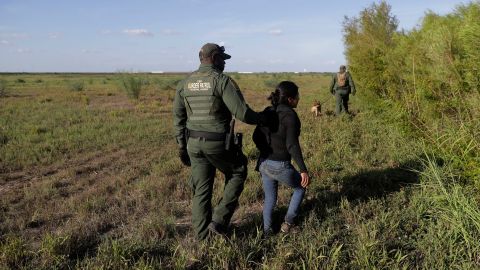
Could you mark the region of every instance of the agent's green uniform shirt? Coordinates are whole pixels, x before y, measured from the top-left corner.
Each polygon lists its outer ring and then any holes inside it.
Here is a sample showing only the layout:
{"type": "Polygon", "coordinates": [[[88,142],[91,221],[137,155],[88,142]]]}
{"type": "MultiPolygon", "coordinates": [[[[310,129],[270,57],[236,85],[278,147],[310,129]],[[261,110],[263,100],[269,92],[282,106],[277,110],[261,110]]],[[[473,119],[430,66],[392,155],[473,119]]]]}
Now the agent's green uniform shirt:
{"type": "Polygon", "coordinates": [[[237,119],[248,124],[258,124],[258,114],[250,109],[246,103],[243,96],[234,80],[228,76],[214,69],[213,65],[202,64],[197,71],[192,74],[178,85],[174,102],[173,109],[175,136],[178,142],[182,138],[186,128],[190,130],[203,131],[219,133],[226,133],[229,129],[229,124],[233,114],[237,119]]]}
{"type": "Polygon", "coordinates": [[[257,124],[259,120],[259,115],[248,107],[236,83],[228,76],[214,69],[213,65],[206,65],[202,64],[198,70],[179,83],[177,89],[173,107],[174,127],[177,141],[181,147],[186,146],[191,162],[191,171],[190,184],[193,193],[192,206],[192,224],[198,239],[205,239],[208,234],[208,226],[211,221],[227,227],[238,204],[239,197],[244,187],[244,183],[247,176],[247,158],[239,151],[225,151],[225,140],[210,140],[206,138],[191,136],[186,140],[185,135],[186,128],[191,131],[210,132],[222,135],[227,133],[232,115],[237,119],[248,124],[257,124]],[[218,168],[225,176],[225,183],[223,195],[213,212],[211,204],[215,172],[218,168]]]}
{"type": "Polygon", "coordinates": [[[351,92],[354,96],[356,92],[355,84],[349,72],[346,72],[346,81],[344,86],[338,86],[337,78],[338,72],[334,75],[331,81],[330,87],[329,89],[331,93],[335,95],[336,100],[336,104],[335,115],[339,115],[343,112],[349,113],[348,109],[349,95],[351,92]]]}

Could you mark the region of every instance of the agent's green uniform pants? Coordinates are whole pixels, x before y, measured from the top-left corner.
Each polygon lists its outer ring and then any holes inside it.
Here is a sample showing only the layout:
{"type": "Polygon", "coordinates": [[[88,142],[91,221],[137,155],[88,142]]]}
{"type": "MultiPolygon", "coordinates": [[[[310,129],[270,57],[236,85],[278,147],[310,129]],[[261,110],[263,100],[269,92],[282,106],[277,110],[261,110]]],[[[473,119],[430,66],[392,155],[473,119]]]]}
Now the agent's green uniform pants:
{"type": "Polygon", "coordinates": [[[345,89],[337,89],[336,91],[335,89],[336,107],[335,114],[338,115],[339,115],[343,112],[349,113],[348,108],[349,94],[349,90],[345,89]]]}
{"type": "Polygon", "coordinates": [[[197,238],[202,239],[206,238],[208,231],[208,225],[212,220],[217,223],[222,225],[227,226],[238,204],[239,197],[244,187],[244,183],[247,176],[247,159],[242,153],[224,150],[225,145],[223,141],[206,141],[202,138],[189,138],[187,148],[191,162],[191,186],[193,191],[192,214],[192,222],[197,238]],[[212,217],[212,208],[211,201],[213,189],[214,178],[217,168],[225,175],[225,183],[223,195],[215,209],[212,217]]]}

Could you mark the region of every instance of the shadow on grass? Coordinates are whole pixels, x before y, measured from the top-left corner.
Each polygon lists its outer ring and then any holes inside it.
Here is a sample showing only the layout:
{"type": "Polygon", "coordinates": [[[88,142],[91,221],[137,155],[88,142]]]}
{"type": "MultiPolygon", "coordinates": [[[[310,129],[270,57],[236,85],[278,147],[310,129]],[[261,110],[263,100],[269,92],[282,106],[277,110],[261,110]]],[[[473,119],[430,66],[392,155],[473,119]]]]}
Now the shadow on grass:
{"type": "MultiPolygon", "coordinates": [[[[415,171],[420,168],[420,163],[412,161],[403,164],[397,167],[382,169],[376,169],[365,171],[339,179],[339,183],[341,187],[338,191],[333,191],[328,188],[315,190],[313,195],[311,190],[307,192],[307,196],[312,196],[313,199],[303,201],[298,223],[301,224],[311,211],[315,211],[321,218],[327,215],[326,209],[339,207],[342,199],[346,199],[353,204],[357,204],[374,199],[382,198],[390,194],[398,192],[406,187],[419,183],[419,174],[415,171]]],[[[261,229],[262,223],[262,212],[258,213],[252,213],[247,222],[242,222],[235,227],[236,235],[242,237],[255,237],[257,233],[257,228],[261,229]]],[[[288,208],[288,205],[278,205],[273,217],[273,228],[274,232],[278,232],[281,224],[288,208]]]]}
{"type": "Polygon", "coordinates": [[[342,187],[338,195],[344,197],[350,201],[363,201],[378,198],[399,191],[403,188],[411,185],[419,183],[419,174],[412,169],[418,168],[419,164],[414,164],[410,163],[409,166],[400,166],[395,168],[391,168],[367,171],[342,179],[342,187]]]}
{"type": "MultiPolygon", "coordinates": [[[[334,190],[330,187],[319,189],[312,189],[307,192],[307,196],[313,197],[314,199],[304,200],[297,223],[301,227],[307,217],[313,214],[320,220],[325,220],[331,211],[327,209],[339,209],[343,199],[348,200],[351,205],[357,205],[370,200],[381,199],[391,194],[397,193],[403,189],[413,185],[419,183],[419,174],[414,170],[418,170],[422,167],[420,163],[411,161],[400,165],[400,166],[382,169],[373,169],[364,171],[351,175],[337,179],[336,183],[339,184],[340,189],[334,190]]],[[[288,203],[286,204],[278,205],[273,217],[273,227],[274,235],[270,238],[258,242],[262,229],[262,212],[258,209],[243,216],[241,220],[234,221],[231,227],[230,239],[235,233],[236,240],[231,245],[236,248],[256,250],[248,255],[251,262],[260,265],[262,262],[264,254],[271,254],[276,252],[278,240],[284,238],[283,234],[279,232],[280,227],[288,207],[288,203]],[[252,248],[252,246],[258,245],[261,242],[261,249],[252,248]]],[[[334,238],[336,239],[344,237],[341,232],[334,238]]],[[[194,264],[187,269],[194,269],[200,265],[194,264]]],[[[234,261],[239,258],[231,258],[234,261]]],[[[181,233],[187,233],[186,230],[181,233]]]]}
{"type": "MultiPolygon", "coordinates": [[[[301,227],[307,217],[314,213],[320,220],[327,219],[329,214],[328,209],[338,209],[343,199],[347,199],[352,205],[359,204],[370,200],[380,199],[400,191],[419,182],[419,174],[414,170],[418,170],[421,166],[418,162],[408,162],[396,167],[381,169],[374,169],[360,172],[356,174],[337,179],[340,188],[336,190],[332,190],[330,186],[322,189],[312,189],[307,192],[307,196],[313,197],[314,199],[304,200],[299,217],[297,222],[301,227]]],[[[258,245],[258,238],[262,230],[262,213],[260,208],[243,216],[241,220],[234,221],[231,227],[232,231],[238,241],[235,241],[231,244],[236,248],[251,249],[253,245],[258,245]]],[[[261,240],[262,248],[250,254],[250,261],[258,264],[262,264],[262,255],[274,253],[277,247],[278,239],[284,239],[280,232],[280,227],[288,207],[288,203],[286,204],[278,205],[273,217],[273,228],[274,234],[271,239],[261,240]]],[[[176,233],[184,234],[188,234],[188,229],[176,233]]],[[[193,265],[193,269],[199,265],[193,265]]],[[[228,237],[232,237],[231,233],[228,237]]]]}
{"type": "Polygon", "coordinates": [[[342,199],[346,199],[353,204],[357,204],[374,199],[382,198],[390,194],[398,192],[405,188],[419,183],[419,175],[418,171],[421,165],[418,161],[410,161],[396,167],[381,169],[376,169],[364,171],[353,175],[342,178],[338,181],[341,187],[339,191],[323,190],[318,190],[311,200],[305,202],[302,211],[300,219],[304,218],[309,211],[314,211],[321,215],[325,215],[326,208],[338,207],[342,199]]]}

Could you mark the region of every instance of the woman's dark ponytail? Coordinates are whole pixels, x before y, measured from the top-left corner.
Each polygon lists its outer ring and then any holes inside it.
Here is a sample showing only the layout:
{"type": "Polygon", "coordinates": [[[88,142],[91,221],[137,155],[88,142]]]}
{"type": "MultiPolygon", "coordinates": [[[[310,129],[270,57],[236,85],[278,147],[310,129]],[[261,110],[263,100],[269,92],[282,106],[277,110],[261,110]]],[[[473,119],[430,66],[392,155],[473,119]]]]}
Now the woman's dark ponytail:
{"type": "Polygon", "coordinates": [[[269,95],[268,100],[270,100],[273,107],[277,107],[279,105],[280,95],[280,91],[277,89],[276,88],[274,92],[271,92],[270,97],[269,95]]]}
{"type": "Polygon", "coordinates": [[[268,100],[270,100],[273,107],[276,107],[281,104],[288,105],[289,105],[288,100],[288,98],[293,98],[297,97],[298,93],[298,86],[294,83],[290,81],[282,81],[282,82],[278,84],[274,92],[272,92],[268,98],[268,100]]]}

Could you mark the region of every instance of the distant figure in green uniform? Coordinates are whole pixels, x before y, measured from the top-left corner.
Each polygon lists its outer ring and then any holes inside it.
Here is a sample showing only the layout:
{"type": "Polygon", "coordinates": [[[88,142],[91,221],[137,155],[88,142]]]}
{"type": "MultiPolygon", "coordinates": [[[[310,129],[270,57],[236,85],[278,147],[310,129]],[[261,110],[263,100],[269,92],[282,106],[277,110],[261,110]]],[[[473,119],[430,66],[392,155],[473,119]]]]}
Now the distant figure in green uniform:
{"type": "Polygon", "coordinates": [[[346,69],[345,65],[341,65],[338,73],[333,76],[330,86],[330,92],[335,96],[336,100],[336,104],[335,115],[339,115],[343,112],[349,113],[348,106],[349,94],[355,95],[356,93],[354,82],[350,74],[346,69]]]}
{"type": "Polygon", "coordinates": [[[175,137],[179,147],[179,156],[183,164],[191,167],[190,183],[193,191],[192,214],[192,224],[198,239],[203,240],[208,236],[208,232],[225,235],[232,216],[238,204],[239,197],[244,187],[244,182],[247,176],[247,159],[239,149],[234,147],[226,151],[226,138],[230,128],[230,123],[233,116],[237,119],[248,124],[255,125],[265,122],[260,114],[250,109],[234,80],[223,73],[225,65],[225,60],[232,57],[225,52],[224,47],[211,43],[206,43],[199,52],[200,68],[178,84],[173,106],[173,112],[175,137]],[[212,213],[211,200],[216,169],[220,170],[225,176],[225,185],[223,196],[212,213]]]}

